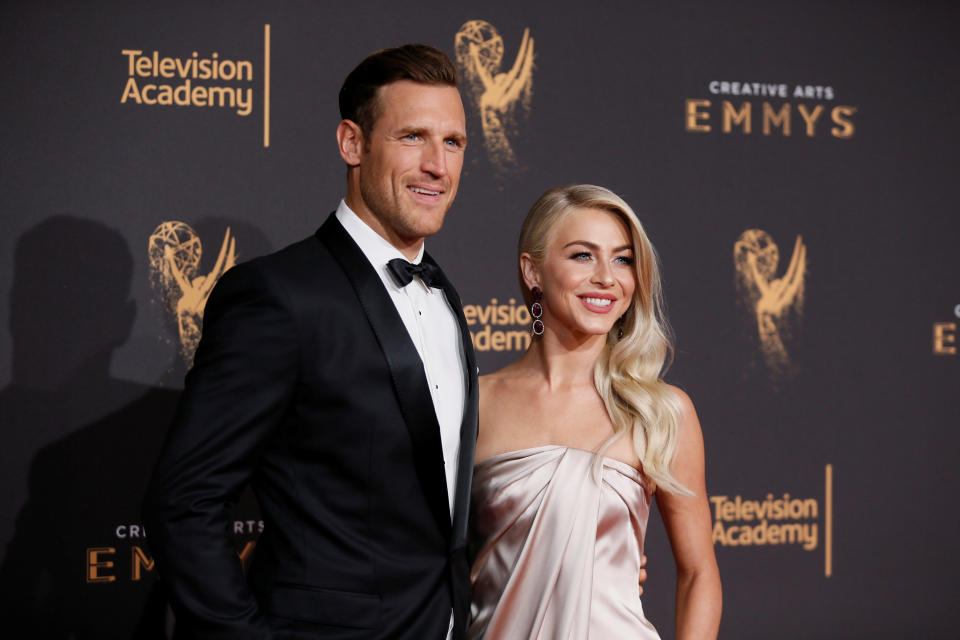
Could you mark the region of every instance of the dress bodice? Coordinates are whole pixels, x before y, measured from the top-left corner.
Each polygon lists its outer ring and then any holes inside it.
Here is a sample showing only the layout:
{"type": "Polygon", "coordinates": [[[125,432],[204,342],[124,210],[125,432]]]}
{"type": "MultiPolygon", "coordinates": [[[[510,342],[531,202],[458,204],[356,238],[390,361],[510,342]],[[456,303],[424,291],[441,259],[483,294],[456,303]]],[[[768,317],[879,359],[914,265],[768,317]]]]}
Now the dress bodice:
{"type": "Polygon", "coordinates": [[[638,576],[651,499],[640,472],[624,462],[575,448],[551,445],[499,454],[475,466],[471,506],[471,540],[474,560],[471,572],[473,595],[471,623],[467,638],[490,640],[620,638],[658,639],[656,631],[644,616],[638,593],[638,576]]]}

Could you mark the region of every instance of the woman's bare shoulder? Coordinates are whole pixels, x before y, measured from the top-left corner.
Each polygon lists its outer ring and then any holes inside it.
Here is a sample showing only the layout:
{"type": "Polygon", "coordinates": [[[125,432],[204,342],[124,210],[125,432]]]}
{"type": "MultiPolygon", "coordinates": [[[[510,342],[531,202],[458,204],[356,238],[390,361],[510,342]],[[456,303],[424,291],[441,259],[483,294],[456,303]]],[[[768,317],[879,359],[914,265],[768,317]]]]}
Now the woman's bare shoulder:
{"type": "Polygon", "coordinates": [[[664,382],[664,386],[672,392],[678,402],[681,413],[681,421],[685,421],[696,417],[696,410],[692,400],[688,394],[680,387],[664,382]]]}
{"type": "Polygon", "coordinates": [[[703,433],[697,412],[689,395],[682,389],[676,386],[667,384],[667,388],[673,393],[679,405],[680,413],[678,427],[678,438],[679,451],[677,465],[685,464],[689,453],[694,453],[694,459],[699,459],[702,465],[703,449],[703,433]]]}

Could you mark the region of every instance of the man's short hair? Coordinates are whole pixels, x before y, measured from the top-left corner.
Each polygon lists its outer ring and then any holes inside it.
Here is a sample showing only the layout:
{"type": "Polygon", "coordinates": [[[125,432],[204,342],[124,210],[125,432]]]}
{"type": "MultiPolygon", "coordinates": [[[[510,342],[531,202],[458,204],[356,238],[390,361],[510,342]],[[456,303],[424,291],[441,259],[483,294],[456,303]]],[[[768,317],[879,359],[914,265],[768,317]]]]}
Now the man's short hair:
{"type": "Polygon", "coordinates": [[[428,45],[420,44],[408,44],[402,46],[378,51],[367,57],[347,76],[339,93],[339,106],[341,118],[351,120],[359,126],[364,135],[368,138],[379,115],[378,90],[383,86],[401,80],[406,80],[431,85],[457,86],[457,73],[455,65],[445,52],[428,45]]]}

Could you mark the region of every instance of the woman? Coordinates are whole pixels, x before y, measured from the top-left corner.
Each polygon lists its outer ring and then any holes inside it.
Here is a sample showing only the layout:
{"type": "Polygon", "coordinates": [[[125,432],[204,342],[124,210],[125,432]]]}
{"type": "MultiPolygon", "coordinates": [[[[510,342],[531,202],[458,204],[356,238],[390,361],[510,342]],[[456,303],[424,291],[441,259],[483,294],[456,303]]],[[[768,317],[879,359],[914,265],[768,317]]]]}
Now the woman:
{"type": "Polygon", "coordinates": [[[721,606],[721,586],[713,549],[704,475],[703,439],[694,407],[685,393],[660,379],[671,346],[661,308],[660,281],[656,255],[636,215],[622,199],[606,189],[588,184],[551,189],[534,204],[522,227],[519,244],[521,285],[533,319],[531,346],[517,362],[480,380],[480,424],[472,497],[473,617],[467,637],[490,640],[616,638],[658,639],[656,630],[645,618],[636,590],[651,497],[656,497],[677,565],[676,638],[701,640],[717,636],[721,606]]]}

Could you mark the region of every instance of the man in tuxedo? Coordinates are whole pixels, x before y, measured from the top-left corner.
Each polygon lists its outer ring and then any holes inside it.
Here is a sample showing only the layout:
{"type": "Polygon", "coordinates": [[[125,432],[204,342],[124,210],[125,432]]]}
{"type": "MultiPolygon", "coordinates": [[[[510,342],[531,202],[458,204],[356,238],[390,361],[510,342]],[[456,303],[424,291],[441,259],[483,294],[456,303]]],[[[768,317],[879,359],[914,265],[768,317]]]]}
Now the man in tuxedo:
{"type": "Polygon", "coordinates": [[[176,416],[153,477],[145,505],[145,519],[160,576],[170,592],[179,628],[198,638],[380,638],[425,640],[464,637],[469,605],[466,526],[477,419],[476,361],[457,293],[424,248],[424,238],[438,231],[456,195],[466,140],[465,118],[453,64],[442,51],[423,45],[408,45],[371,54],[348,76],[340,92],[339,152],[347,166],[347,194],[316,234],[278,252],[234,267],[223,276],[207,301],[202,338],[176,416]],[[247,577],[230,541],[228,509],[248,483],[257,495],[265,525],[247,577]]]}

